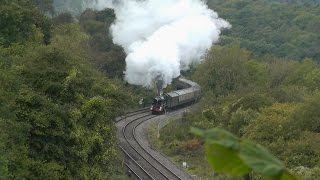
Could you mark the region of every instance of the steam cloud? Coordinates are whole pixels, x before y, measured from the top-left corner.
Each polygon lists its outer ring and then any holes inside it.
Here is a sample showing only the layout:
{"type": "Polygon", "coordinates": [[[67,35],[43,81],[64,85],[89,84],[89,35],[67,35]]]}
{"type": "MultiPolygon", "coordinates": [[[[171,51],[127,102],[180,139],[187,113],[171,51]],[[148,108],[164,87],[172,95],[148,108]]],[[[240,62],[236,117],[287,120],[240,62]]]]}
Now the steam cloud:
{"type": "Polygon", "coordinates": [[[110,0],[94,0],[95,3],[91,3],[91,8],[102,9],[106,7],[115,9],[116,19],[111,28],[114,43],[121,45],[127,52],[125,78],[129,83],[149,87],[154,86],[154,80],[160,76],[163,81],[165,86],[171,83],[172,79],[179,76],[181,70],[187,70],[190,64],[200,62],[203,54],[211,47],[213,43],[217,42],[222,29],[232,27],[228,22],[218,17],[218,14],[208,8],[204,1],[198,0],[129,0],[117,1],[116,5],[110,0]]]}

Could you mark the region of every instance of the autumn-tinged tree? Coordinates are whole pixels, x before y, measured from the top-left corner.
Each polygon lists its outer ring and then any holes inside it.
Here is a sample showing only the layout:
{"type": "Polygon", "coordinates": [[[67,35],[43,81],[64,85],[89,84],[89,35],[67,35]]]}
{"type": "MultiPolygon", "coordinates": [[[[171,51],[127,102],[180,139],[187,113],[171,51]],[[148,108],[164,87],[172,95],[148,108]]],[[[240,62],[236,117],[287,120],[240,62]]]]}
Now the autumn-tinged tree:
{"type": "Polygon", "coordinates": [[[0,34],[0,45],[7,47],[14,43],[18,43],[23,44],[27,42],[36,40],[42,38],[44,43],[48,44],[50,40],[51,32],[51,23],[50,19],[46,17],[42,14],[40,12],[31,0],[16,0],[12,1],[0,1],[0,27],[1,25],[0,34]]]}
{"type": "Polygon", "coordinates": [[[107,9],[100,11],[95,11],[88,9],[82,13],[80,17],[80,21],[81,29],[90,35],[90,42],[89,40],[91,53],[94,62],[99,69],[105,73],[108,77],[122,79],[125,68],[125,58],[126,56],[123,48],[117,45],[113,44],[112,37],[109,31],[111,25],[115,19],[115,14],[113,9],[107,9]]]}
{"type": "Polygon", "coordinates": [[[205,90],[210,91],[217,95],[224,95],[239,89],[240,88],[248,85],[249,74],[245,67],[246,63],[249,59],[249,52],[242,49],[237,45],[233,45],[225,48],[214,48],[210,50],[206,56],[205,61],[197,67],[194,78],[205,90]]]}
{"type": "Polygon", "coordinates": [[[118,157],[115,129],[113,121],[120,111],[123,103],[130,104],[130,96],[126,93],[116,84],[94,69],[90,61],[90,56],[88,52],[88,36],[81,32],[79,26],[74,24],[56,26],[51,44],[47,46],[41,45],[35,45],[30,47],[20,46],[12,46],[1,50],[0,81],[4,86],[0,86],[0,130],[0,153],[0,166],[1,178],[8,179],[68,179],[72,178],[83,179],[93,178],[100,179],[113,179],[116,173],[118,157]]]}
{"type": "Polygon", "coordinates": [[[320,9],[318,0],[310,0],[306,1],[298,0],[267,0],[257,0],[253,2],[249,0],[239,1],[208,0],[208,6],[218,12],[219,16],[228,20],[232,25],[231,29],[223,32],[222,45],[237,42],[241,43],[241,46],[249,50],[257,56],[271,54],[275,56],[282,57],[289,59],[301,60],[305,58],[311,58],[317,61],[320,61],[320,53],[316,50],[320,48],[320,37],[318,32],[317,32],[320,27],[319,19],[320,9]]]}

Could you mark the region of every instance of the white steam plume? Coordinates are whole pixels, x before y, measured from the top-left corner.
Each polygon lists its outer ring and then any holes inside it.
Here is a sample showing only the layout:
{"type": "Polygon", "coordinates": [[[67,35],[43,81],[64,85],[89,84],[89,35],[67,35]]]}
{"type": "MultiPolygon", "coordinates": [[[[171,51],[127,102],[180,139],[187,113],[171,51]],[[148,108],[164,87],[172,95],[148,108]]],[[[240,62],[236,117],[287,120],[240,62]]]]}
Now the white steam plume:
{"type": "Polygon", "coordinates": [[[94,8],[102,9],[106,7],[111,7],[115,10],[116,20],[111,29],[114,43],[121,45],[127,52],[125,78],[129,83],[149,87],[153,86],[155,79],[160,76],[164,82],[164,86],[171,83],[172,79],[180,76],[180,71],[188,69],[190,64],[201,61],[201,56],[211,47],[213,43],[217,42],[222,29],[232,27],[229,23],[218,17],[217,13],[209,9],[204,1],[198,0],[123,0],[114,5],[111,0],[95,0],[94,8]]]}

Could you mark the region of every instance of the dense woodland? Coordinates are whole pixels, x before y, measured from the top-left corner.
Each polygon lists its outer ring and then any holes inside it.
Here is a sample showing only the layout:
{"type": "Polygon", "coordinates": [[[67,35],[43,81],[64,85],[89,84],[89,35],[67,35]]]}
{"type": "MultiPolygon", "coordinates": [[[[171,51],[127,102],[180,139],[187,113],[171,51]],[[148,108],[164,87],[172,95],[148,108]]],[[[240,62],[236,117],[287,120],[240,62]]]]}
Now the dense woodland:
{"type": "MultiPolygon", "coordinates": [[[[11,0],[0,2],[0,124],[0,179],[120,179],[123,174],[116,140],[115,127],[113,121],[124,109],[124,104],[130,106],[136,97],[129,93],[125,84],[115,78],[123,70],[124,64],[121,60],[106,61],[109,65],[118,63],[122,66],[113,65],[113,68],[104,68],[104,71],[99,71],[96,64],[104,59],[119,58],[124,56],[121,49],[109,43],[96,42],[95,39],[108,41],[108,36],[103,37],[102,32],[96,32],[94,37],[86,27],[92,27],[85,19],[90,16],[86,12],[80,19],[80,23],[76,23],[71,15],[66,13],[50,18],[42,14],[51,10],[50,1],[44,5],[43,1],[11,0]],[[116,69],[112,74],[111,69],[116,69]]],[[[100,21],[92,22],[100,25],[101,29],[107,30],[105,22],[110,18],[108,10],[98,13],[92,12],[93,16],[100,21]]],[[[101,63],[99,65],[104,67],[106,65],[101,63]]]]}
{"type": "MultiPolygon", "coordinates": [[[[152,91],[145,91],[138,87],[130,86],[122,80],[125,67],[125,54],[122,48],[112,43],[108,28],[116,17],[111,8],[102,11],[86,10],[80,14],[62,11],[82,8],[79,0],[70,5],[61,0],[5,0],[0,3],[0,179],[121,179],[123,175],[117,146],[113,119],[128,107],[134,107],[139,97],[153,96],[152,91]]],[[[205,129],[218,127],[226,129],[239,137],[249,139],[266,147],[294,173],[306,179],[316,179],[320,177],[320,94],[320,71],[318,63],[320,59],[320,10],[319,1],[313,0],[304,1],[300,0],[238,1],[208,0],[208,5],[232,24],[232,28],[223,32],[220,42],[207,52],[202,64],[195,66],[185,74],[202,86],[203,96],[194,111],[186,114],[181,122],[171,124],[162,130],[159,145],[168,156],[174,156],[179,162],[187,158],[196,163],[196,167],[192,163],[190,171],[208,179],[211,175],[210,169],[204,160],[203,143],[190,132],[190,126],[205,129]]],[[[252,178],[260,175],[252,174],[252,178]]],[[[227,178],[221,174],[222,179],[227,178]]]]}
{"type": "MultiPolygon", "coordinates": [[[[190,71],[190,77],[201,85],[203,92],[202,99],[194,111],[187,113],[182,120],[171,124],[162,130],[160,140],[156,146],[180,163],[187,160],[190,164],[190,172],[205,178],[211,178],[210,167],[203,162],[204,150],[203,142],[190,133],[186,136],[186,132],[192,127],[207,129],[218,127],[225,129],[244,139],[249,139],[266,147],[277,157],[295,174],[305,179],[320,179],[320,95],[319,91],[320,85],[319,51],[320,47],[319,25],[320,19],[320,8],[317,2],[304,4],[299,1],[282,2],[250,1],[214,1],[209,1],[209,5],[232,24],[232,28],[223,33],[220,43],[212,48],[204,58],[204,62],[190,71]]],[[[258,174],[250,174],[254,178],[259,178],[258,174]]],[[[228,178],[220,175],[221,180],[228,178]]]]}
{"type": "Polygon", "coordinates": [[[320,53],[318,50],[320,47],[320,36],[318,32],[320,28],[320,9],[318,5],[308,5],[307,1],[299,1],[307,3],[304,5],[298,5],[301,3],[279,3],[270,3],[266,1],[252,1],[248,0],[238,1],[213,1],[209,1],[209,6],[218,12],[220,16],[228,20],[233,26],[229,31],[224,32],[224,36],[221,40],[221,44],[228,44],[238,42],[244,48],[249,50],[259,56],[269,54],[274,56],[297,60],[301,60],[305,58],[311,58],[316,61],[320,62],[320,53]]]}

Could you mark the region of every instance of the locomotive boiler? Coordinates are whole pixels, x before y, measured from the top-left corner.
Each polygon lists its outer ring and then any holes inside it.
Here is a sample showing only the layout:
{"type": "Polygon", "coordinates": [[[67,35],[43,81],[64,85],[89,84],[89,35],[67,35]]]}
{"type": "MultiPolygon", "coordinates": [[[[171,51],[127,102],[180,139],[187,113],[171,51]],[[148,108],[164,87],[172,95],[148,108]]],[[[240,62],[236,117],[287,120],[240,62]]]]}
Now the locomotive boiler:
{"type": "Polygon", "coordinates": [[[174,109],[190,104],[199,100],[200,96],[201,90],[200,86],[196,83],[192,81],[188,80],[184,78],[179,78],[178,81],[178,85],[177,85],[179,90],[172,91],[168,93],[164,93],[157,96],[153,99],[153,101],[152,105],[150,109],[153,115],[154,114],[164,114],[166,111],[174,109]]]}

